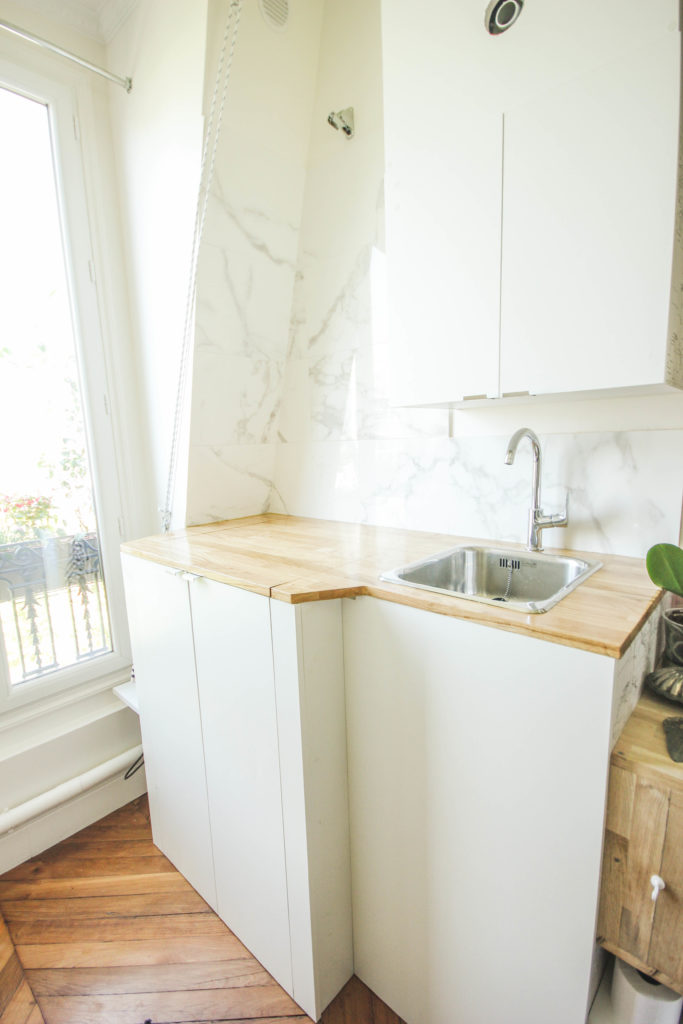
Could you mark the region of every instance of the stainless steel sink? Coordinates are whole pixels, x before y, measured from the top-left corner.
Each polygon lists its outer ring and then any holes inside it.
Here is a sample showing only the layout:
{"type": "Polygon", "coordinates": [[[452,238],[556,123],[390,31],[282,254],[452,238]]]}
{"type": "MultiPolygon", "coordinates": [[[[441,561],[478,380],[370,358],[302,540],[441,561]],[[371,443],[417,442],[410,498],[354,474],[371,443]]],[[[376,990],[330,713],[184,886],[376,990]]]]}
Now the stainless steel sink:
{"type": "Polygon", "coordinates": [[[588,561],[576,557],[472,545],[455,548],[380,575],[381,580],[508,608],[526,613],[538,613],[547,611],[603,565],[598,561],[588,561]]]}

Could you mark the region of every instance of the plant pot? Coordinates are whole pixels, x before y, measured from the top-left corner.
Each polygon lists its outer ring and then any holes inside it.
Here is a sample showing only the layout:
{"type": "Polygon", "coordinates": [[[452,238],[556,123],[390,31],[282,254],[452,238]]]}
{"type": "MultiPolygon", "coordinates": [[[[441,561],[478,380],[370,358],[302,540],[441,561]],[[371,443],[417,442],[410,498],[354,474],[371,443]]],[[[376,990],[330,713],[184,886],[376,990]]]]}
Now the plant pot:
{"type": "Polygon", "coordinates": [[[675,608],[664,612],[663,617],[665,636],[665,653],[666,657],[671,663],[683,666],[683,608],[675,608]]]}

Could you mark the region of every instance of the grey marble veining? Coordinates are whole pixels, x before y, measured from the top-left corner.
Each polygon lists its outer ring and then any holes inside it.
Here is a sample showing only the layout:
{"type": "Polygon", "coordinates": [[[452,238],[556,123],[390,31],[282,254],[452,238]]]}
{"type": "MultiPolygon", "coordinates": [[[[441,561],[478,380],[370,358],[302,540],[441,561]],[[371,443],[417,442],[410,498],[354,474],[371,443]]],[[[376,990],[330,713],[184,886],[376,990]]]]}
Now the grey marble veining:
{"type": "MultiPolygon", "coordinates": [[[[281,181],[265,154],[250,153],[250,170],[264,182],[263,206],[254,205],[253,182],[245,178],[244,167],[230,163],[218,170],[207,208],[207,223],[199,261],[195,329],[190,460],[194,465],[193,481],[197,485],[201,467],[206,465],[206,449],[222,450],[232,446],[269,444],[277,440],[295,275],[298,232],[295,217],[301,214],[291,190],[287,190],[287,172],[281,181]]],[[[231,498],[221,499],[216,476],[201,482],[202,494],[213,489],[212,518],[220,507],[232,508],[231,498]]],[[[247,484],[245,493],[254,494],[253,484],[247,484]]]]}
{"type": "Polygon", "coordinates": [[[406,436],[446,436],[449,416],[442,410],[392,408],[388,398],[392,356],[382,317],[386,296],[383,291],[385,283],[377,274],[379,251],[364,244],[346,268],[329,260],[317,263],[308,255],[295,284],[295,305],[291,326],[289,364],[293,367],[283,399],[283,437],[290,441],[309,441],[392,438],[406,436]],[[315,315],[312,311],[333,280],[340,288],[315,315]]]}
{"type": "Polygon", "coordinates": [[[209,226],[205,230],[205,237],[208,244],[215,244],[217,239],[240,238],[254,255],[261,256],[273,264],[287,267],[295,272],[298,240],[298,224],[276,217],[267,210],[252,205],[239,207],[230,197],[220,171],[215,176],[207,208],[207,222],[209,226]]]}
{"type": "Polygon", "coordinates": [[[281,399],[284,364],[268,358],[236,357],[210,351],[196,354],[196,364],[204,375],[206,383],[200,396],[196,396],[193,420],[192,445],[256,444],[267,443],[276,440],[281,399]]]}
{"type": "Polygon", "coordinates": [[[274,476],[276,445],[257,445],[196,446],[189,473],[188,488],[187,524],[192,525],[262,513],[269,510],[278,499],[274,476]]]}

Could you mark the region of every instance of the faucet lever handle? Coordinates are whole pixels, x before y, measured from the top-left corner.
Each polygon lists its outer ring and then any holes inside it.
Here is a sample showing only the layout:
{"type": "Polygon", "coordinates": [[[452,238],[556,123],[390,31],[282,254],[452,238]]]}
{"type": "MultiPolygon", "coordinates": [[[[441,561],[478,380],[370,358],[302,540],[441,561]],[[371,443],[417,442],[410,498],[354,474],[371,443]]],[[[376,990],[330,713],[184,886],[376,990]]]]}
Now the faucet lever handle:
{"type": "Polygon", "coordinates": [[[568,525],[568,514],[569,492],[566,492],[565,496],[564,511],[560,513],[553,514],[543,517],[549,521],[548,525],[551,525],[557,527],[563,527],[568,525]]]}
{"type": "Polygon", "coordinates": [[[563,525],[568,525],[568,516],[569,494],[568,489],[565,493],[564,512],[563,510],[562,517],[564,521],[563,525]]]}
{"type": "Polygon", "coordinates": [[[567,491],[565,498],[565,502],[564,511],[560,513],[545,514],[543,509],[539,509],[534,513],[532,509],[532,514],[536,525],[541,528],[554,527],[564,527],[568,525],[568,500],[569,496],[567,491]]]}

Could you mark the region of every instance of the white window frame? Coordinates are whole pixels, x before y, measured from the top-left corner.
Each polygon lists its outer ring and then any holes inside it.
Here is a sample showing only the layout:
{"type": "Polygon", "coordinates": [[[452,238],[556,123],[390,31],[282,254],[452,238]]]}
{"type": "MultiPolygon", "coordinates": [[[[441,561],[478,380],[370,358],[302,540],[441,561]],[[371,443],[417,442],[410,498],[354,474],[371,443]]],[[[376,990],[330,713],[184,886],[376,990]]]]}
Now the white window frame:
{"type": "Polygon", "coordinates": [[[85,179],[78,100],[80,90],[67,75],[47,74],[0,58],[0,86],[47,105],[51,135],[67,282],[70,296],[79,379],[97,517],[100,552],[108,601],[112,648],[111,652],[18,684],[11,685],[4,651],[0,651],[0,716],[15,720],[17,711],[29,704],[31,717],[39,710],[35,705],[41,701],[47,710],[111,687],[129,676],[131,659],[119,549],[126,528],[120,483],[120,464],[117,456],[105,345],[92,224],[85,179]]]}

